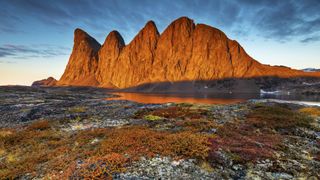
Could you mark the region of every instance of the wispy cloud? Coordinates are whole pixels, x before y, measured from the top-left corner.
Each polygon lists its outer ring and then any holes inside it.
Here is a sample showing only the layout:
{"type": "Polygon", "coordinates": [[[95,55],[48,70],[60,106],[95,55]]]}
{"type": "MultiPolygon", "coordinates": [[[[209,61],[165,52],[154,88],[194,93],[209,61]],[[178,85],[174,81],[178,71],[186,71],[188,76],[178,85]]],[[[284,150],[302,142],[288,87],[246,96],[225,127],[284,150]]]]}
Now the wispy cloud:
{"type": "Polygon", "coordinates": [[[58,46],[48,45],[44,46],[36,45],[28,45],[30,46],[24,45],[5,44],[0,46],[0,58],[4,58],[8,57],[20,59],[22,58],[25,59],[33,58],[46,57],[53,57],[57,56],[66,55],[70,52],[66,51],[69,49],[67,48],[58,46]]]}
{"type": "Polygon", "coordinates": [[[308,37],[304,39],[301,40],[302,43],[306,43],[315,42],[320,40],[320,36],[311,36],[313,37],[308,37]]]}
{"type": "MultiPolygon", "coordinates": [[[[143,25],[148,20],[153,19],[161,31],[175,18],[182,16],[188,16],[198,21],[211,22],[212,25],[221,27],[241,35],[245,35],[249,32],[265,38],[284,42],[294,39],[305,39],[314,34],[319,34],[320,28],[320,13],[319,15],[320,4],[319,0],[288,1],[270,0],[205,0],[198,1],[196,0],[166,0],[156,1],[142,0],[138,1],[124,0],[119,1],[115,0],[98,0],[94,1],[84,0],[49,0],[45,1],[35,0],[11,0],[9,1],[0,1],[0,32],[5,33],[15,32],[17,25],[27,23],[34,20],[51,27],[59,29],[72,28],[79,26],[90,29],[96,34],[100,36],[106,36],[109,31],[116,29],[121,32],[125,39],[131,39],[143,25]]],[[[312,41],[304,41],[305,44],[312,41]]],[[[318,42],[319,39],[312,39],[318,42]]]]}

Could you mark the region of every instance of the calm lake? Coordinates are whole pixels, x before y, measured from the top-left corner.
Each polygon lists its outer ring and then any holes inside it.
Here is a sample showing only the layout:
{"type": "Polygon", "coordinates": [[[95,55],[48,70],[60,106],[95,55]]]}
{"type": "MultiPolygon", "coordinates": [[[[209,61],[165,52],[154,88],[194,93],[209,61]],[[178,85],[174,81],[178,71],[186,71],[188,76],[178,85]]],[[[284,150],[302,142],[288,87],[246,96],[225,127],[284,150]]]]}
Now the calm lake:
{"type": "Polygon", "coordinates": [[[320,102],[320,96],[291,95],[264,94],[252,94],[248,93],[238,94],[229,94],[207,93],[195,93],[191,94],[177,93],[134,93],[121,92],[117,93],[111,93],[120,97],[106,98],[109,100],[127,100],[142,103],[151,104],[166,103],[170,102],[179,103],[188,103],[211,104],[229,104],[247,101],[247,100],[252,99],[274,99],[290,101],[305,102],[312,102],[316,103],[320,102]]]}

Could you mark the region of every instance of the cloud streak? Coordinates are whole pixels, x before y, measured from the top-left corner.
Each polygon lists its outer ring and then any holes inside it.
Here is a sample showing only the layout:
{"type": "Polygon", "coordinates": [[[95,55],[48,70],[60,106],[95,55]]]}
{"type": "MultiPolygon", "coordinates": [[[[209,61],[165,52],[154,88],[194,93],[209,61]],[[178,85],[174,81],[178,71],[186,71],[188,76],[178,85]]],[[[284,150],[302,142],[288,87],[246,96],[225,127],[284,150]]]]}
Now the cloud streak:
{"type": "MultiPolygon", "coordinates": [[[[320,8],[320,4],[319,0],[307,0],[301,1],[257,0],[203,0],[199,1],[193,0],[178,0],[174,1],[170,0],[154,1],[143,0],[139,1],[123,0],[119,1],[115,0],[106,1],[102,0],[91,1],[87,0],[50,0],[46,1],[32,0],[11,0],[9,1],[0,1],[0,8],[0,33],[16,33],[16,26],[20,24],[25,24],[35,21],[39,23],[62,31],[79,26],[89,30],[100,37],[97,38],[104,38],[111,30],[116,29],[120,31],[126,40],[132,39],[135,34],[141,29],[145,22],[151,19],[154,20],[161,31],[174,19],[181,16],[188,16],[196,20],[196,22],[210,22],[212,26],[217,26],[237,33],[238,35],[255,34],[264,38],[283,42],[293,40],[295,40],[307,43],[312,41],[304,40],[312,36],[318,36],[320,29],[320,15],[318,12],[320,8]]],[[[320,39],[314,38],[314,42],[320,39]]]]}
{"type": "Polygon", "coordinates": [[[67,55],[67,48],[63,47],[46,45],[46,46],[41,47],[38,45],[29,45],[31,46],[21,45],[5,44],[0,46],[0,58],[7,58],[7,57],[19,59],[39,58],[44,58],[44,57],[48,58],[53,57],[64,55],[67,55]]]}

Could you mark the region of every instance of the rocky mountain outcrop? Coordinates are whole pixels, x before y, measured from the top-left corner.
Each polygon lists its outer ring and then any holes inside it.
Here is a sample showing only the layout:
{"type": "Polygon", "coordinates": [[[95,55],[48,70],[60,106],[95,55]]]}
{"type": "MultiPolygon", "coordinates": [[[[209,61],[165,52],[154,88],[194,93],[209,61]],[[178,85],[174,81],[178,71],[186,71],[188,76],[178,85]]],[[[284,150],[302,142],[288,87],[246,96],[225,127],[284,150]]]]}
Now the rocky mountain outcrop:
{"type": "Polygon", "coordinates": [[[33,82],[32,85],[33,86],[55,86],[57,82],[58,81],[54,78],[52,77],[48,77],[50,78],[40,80],[38,81],[33,82]]]}
{"type": "Polygon", "coordinates": [[[87,33],[80,29],[76,29],[74,33],[74,46],[67,66],[64,73],[56,85],[63,85],[86,86],[97,86],[100,84],[97,80],[95,74],[98,69],[98,52],[101,46],[96,40],[87,34],[87,33]]]}
{"type": "Polygon", "coordinates": [[[116,31],[110,32],[102,46],[85,32],[79,29],[75,29],[74,47],[64,74],[56,85],[95,86],[114,88],[126,88],[140,85],[150,83],[186,81],[205,80],[216,80],[230,78],[247,78],[271,76],[284,78],[293,77],[309,77],[313,76],[320,77],[320,73],[308,73],[282,66],[275,66],[263,65],[249,56],[237,41],[231,40],[220,30],[204,24],[196,24],[190,19],[186,17],[182,17],[172,22],[160,35],[154,22],[150,20],[128,45],[125,45],[124,41],[120,34],[116,31]]]}

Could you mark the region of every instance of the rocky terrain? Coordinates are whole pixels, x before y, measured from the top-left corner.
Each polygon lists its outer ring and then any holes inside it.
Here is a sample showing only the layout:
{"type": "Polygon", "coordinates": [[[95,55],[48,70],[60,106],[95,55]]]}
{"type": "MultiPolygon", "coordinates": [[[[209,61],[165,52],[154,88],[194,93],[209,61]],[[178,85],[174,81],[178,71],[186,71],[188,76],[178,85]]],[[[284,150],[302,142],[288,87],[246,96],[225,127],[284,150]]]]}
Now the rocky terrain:
{"type": "MultiPolygon", "coordinates": [[[[220,30],[204,24],[195,24],[194,21],[186,17],[181,17],[174,21],[160,34],[154,22],[150,21],[143,27],[130,43],[126,45],[119,32],[115,31],[110,32],[102,46],[92,37],[84,31],[80,29],[76,29],[74,33],[74,46],[67,66],[64,73],[56,85],[61,86],[91,86],[122,89],[141,85],[145,84],[156,83],[158,87],[166,83],[162,88],[165,89],[173,83],[182,81],[187,82],[186,88],[193,88],[194,81],[210,81],[230,79],[244,79],[262,77],[294,78],[301,77],[320,77],[320,72],[307,72],[292,69],[282,66],[271,66],[262,64],[257,61],[248,55],[240,44],[236,40],[231,40],[220,30]]],[[[254,83],[247,81],[248,91],[255,88],[254,83]]]]}
{"type": "Polygon", "coordinates": [[[0,179],[181,179],[320,179],[320,108],[293,104],[254,100],[236,104],[222,105],[188,104],[186,103],[144,104],[127,101],[108,100],[104,99],[113,96],[104,89],[92,88],[60,87],[0,87],[0,179]]]}

